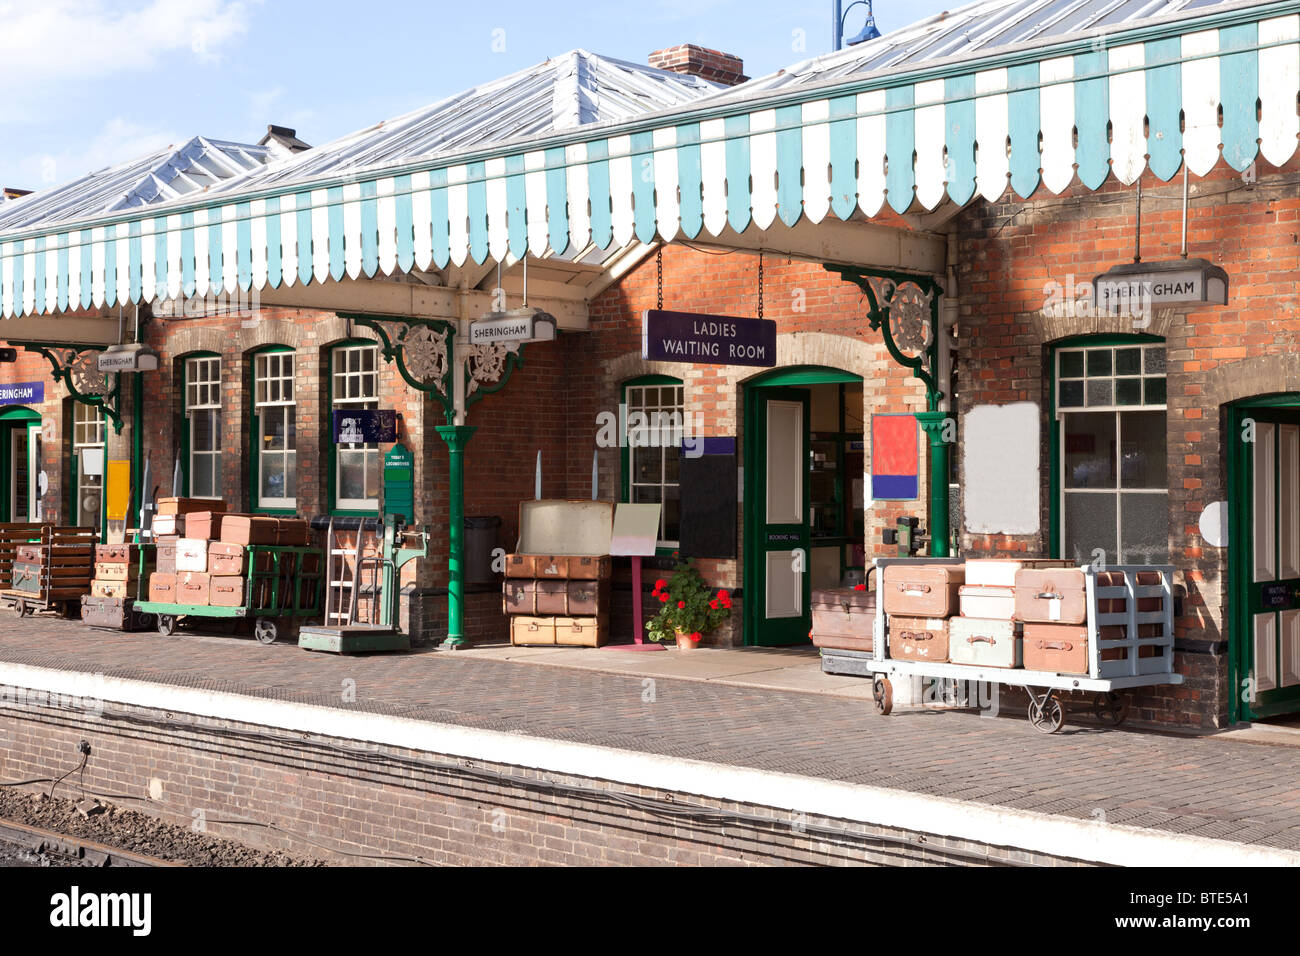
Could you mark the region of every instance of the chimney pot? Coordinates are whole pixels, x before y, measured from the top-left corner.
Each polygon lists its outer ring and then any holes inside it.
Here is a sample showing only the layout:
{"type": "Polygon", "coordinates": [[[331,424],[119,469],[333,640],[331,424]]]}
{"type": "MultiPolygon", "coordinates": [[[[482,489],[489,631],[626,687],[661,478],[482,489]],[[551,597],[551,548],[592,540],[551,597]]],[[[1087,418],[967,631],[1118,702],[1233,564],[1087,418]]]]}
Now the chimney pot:
{"type": "Polygon", "coordinates": [[[681,44],[652,52],[648,58],[649,66],[698,77],[726,86],[735,86],[749,79],[743,74],[743,59],[734,55],[692,44],[681,44]]]}

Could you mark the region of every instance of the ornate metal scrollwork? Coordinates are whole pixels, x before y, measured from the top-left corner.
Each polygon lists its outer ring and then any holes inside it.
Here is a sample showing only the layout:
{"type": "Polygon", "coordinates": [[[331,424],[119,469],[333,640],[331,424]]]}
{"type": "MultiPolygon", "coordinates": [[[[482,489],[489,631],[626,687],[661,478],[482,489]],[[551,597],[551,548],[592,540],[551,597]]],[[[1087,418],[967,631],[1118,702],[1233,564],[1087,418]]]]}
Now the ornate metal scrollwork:
{"type": "Polygon", "coordinates": [[[467,348],[466,361],[466,403],[471,403],[504,387],[514,367],[523,363],[522,342],[471,345],[467,348]]]}
{"type": "Polygon", "coordinates": [[[13,343],[45,357],[50,363],[54,380],[63,383],[74,400],[85,405],[100,407],[113,426],[115,433],[120,433],[123,425],[119,410],[120,388],[120,374],[101,372],[98,367],[98,358],[103,347],[67,346],[39,343],[13,343]]]}

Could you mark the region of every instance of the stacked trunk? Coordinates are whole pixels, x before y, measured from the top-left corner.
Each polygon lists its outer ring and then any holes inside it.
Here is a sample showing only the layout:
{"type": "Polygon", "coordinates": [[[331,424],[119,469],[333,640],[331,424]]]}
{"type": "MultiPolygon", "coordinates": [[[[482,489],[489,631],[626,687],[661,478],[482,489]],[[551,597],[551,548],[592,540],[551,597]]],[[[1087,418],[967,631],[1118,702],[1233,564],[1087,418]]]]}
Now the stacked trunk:
{"type": "Polygon", "coordinates": [[[91,593],[81,598],[82,620],[88,625],[127,631],[139,630],[147,627],[147,616],[133,610],[138,590],[139,555],[137,546],[132,544],[96,545],[94,556],[94,578],[91,582],[91,593]]]}
{"type": "Polygon", "coordinates": [[[89,528],[61,528],[41,526],[36,540],[14,545],[9,581],[14,592],[41,602],[76,602],[90,590],[96,532],[89,528]]]}
{"type": "Polygon", "coordinates": [[[811,594],[812,629],[809,635],[815,646],[822,648],[870,652],[873,646],[872,634],[876,595],[864,589],[847,588],[816,589],[811,594]]]}

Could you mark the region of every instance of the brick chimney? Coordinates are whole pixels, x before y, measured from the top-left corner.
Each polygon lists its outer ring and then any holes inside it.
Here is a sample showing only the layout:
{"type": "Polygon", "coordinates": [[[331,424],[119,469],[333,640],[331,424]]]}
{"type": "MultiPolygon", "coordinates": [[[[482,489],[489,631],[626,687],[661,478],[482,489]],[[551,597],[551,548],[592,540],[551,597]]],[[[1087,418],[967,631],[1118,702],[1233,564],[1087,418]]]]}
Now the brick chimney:
{"type": "Polygon", "coordinates": [[[656,51],[649,55],[648,62],[652,67],[695,76],[727,86],[735,86],[749,79],[743,73],[743,59],[733,55],[691,44],[683,44],[656,51]]]}

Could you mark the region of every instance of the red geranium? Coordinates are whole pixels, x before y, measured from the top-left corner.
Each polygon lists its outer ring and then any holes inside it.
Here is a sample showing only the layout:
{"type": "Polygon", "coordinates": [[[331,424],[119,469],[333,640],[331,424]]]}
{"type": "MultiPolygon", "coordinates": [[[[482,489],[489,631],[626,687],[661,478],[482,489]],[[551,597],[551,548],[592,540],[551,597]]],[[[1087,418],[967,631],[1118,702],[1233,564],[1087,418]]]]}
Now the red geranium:
{"type": "Polygon", "coordinates": [[[666,593],[662,593],[658,595],[661,603],[666,603],[670,599],[666,593]]]}
{"type": "Polygon", "coordinates": [[[866,591],[866,583],[860,583],[854,586],[855,591],[866,591]]]}
{"type": "Polygon", "coordinates": [[[698,643],[701,639],[701,635],[699,632],[695,632],[689,635],[689,639],[693,642],[698,643]]]}
{"type": "Polygon", "coordinates": [[[719,609],[719,604],[717,598],[709,603],[710,609],[715,610],[719,609]]]}
{"type": "Polygon", "coordinates": [[[654,584],[655,591],[661,590],[667,586],[667,581],[663,579],[657,579],[654,584]]]}
{"type": "Polygon", "coordinates": [[[678,601],[677,605],[678,609],[683,609],[687,606],[686,605],[684,601],[678,601]]]}

